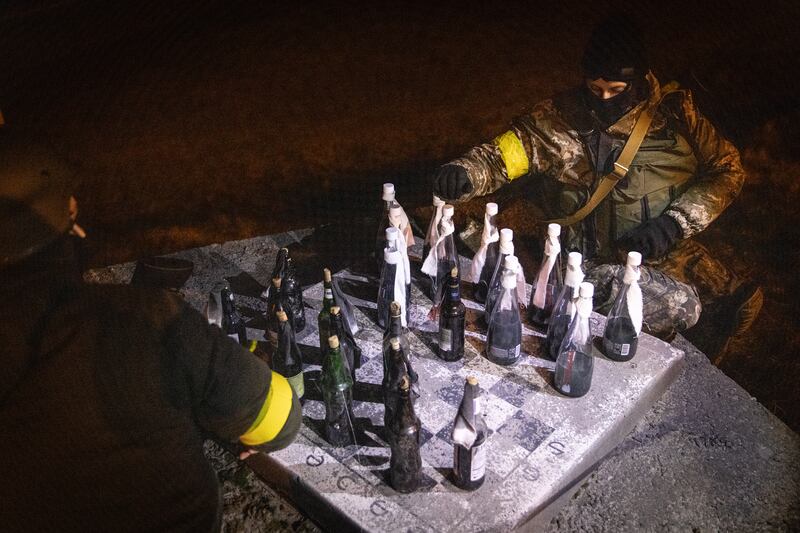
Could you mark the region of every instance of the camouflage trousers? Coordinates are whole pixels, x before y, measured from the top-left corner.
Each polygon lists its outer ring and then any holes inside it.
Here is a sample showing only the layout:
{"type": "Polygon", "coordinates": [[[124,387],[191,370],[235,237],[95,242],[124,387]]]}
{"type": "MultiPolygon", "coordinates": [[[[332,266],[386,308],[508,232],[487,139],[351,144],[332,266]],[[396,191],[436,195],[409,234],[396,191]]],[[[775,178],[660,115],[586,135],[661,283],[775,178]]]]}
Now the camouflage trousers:
{"type": "MultiPolygon", "coordinates": [[[[693,326],[699,319],[703,305],[712,302],[718,297],[731,294],[741,282],[727,267],[714,258],[704,246],[692,239],[682,240],[665,258],[655,262],[647,262],[641,269],[640,285],[643,297],[643,329],[648,333],[667,339],[693,326]]],[[[587,265],[585,281],[595,284],[594,298],[595,310],[604,315],[608,313],[621,286],[624,266],[617,264],[587,265]]]]}

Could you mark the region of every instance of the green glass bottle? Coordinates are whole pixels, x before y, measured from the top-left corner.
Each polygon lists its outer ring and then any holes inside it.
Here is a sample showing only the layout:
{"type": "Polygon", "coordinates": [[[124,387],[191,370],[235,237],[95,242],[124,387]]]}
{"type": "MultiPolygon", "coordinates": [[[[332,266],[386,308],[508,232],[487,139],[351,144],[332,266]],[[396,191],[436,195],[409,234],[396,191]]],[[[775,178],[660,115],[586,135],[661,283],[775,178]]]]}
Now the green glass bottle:
{"type": "Polygon", "coordinates": [[[323,289],[324,291],[322,303],[322,308],[318,316],[318,324],[320,353],[324,356],[329,349],[328,339],[335,334],[332,330],[331,308],[336,305],[335,298],[333,294],[332,279],[330,270],[326,267],[323,271],[323,289]]]}
{"type": "Polygon", "coordinates": [[[352,395],[353,381],[341,350],[338,337],[334,335],[329,338],[329,349],[322,366],[321,381],[322,394],[326,409],[325,430],[325,437],[332,446],[340,447],[355,444],[355,431],[353,425],[352,402],[352,395]]]}

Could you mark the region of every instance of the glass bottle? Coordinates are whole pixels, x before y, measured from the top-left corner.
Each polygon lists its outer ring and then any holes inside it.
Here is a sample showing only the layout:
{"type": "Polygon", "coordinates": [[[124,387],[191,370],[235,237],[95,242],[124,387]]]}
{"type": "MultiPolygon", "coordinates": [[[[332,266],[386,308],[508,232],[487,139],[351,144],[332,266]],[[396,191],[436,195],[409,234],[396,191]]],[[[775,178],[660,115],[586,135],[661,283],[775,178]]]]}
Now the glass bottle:
{"type": "Polygon", "coordinates": [[[441,199],[437,196],[433,194],[433,213],[426,232],[426,237],[423,246],[423,251],[422,255],[423,259],[427,256],[432,246],[434,246],[439,237],[438,228],[440,222],[445,201],[441,199]]]}
{"type": "Polygon", "coordinates": [[[384,361],[384,371],[382,383],[382,389],[384,401],[384,426],[387,430],[387,440],[391,440],[392,436],[388,431],[397,412],[397,407],[399,399],[398,388],[403,378],[408,375],[407,359],[400,342],[400,338],[394,337],[390,340],[389,351],[384,361]]]}
{"type": "Polygon", "coordinates": [[[388,361],[390,361],[390,342],[392,338],[398,338],[400,343],[405,362],[406,370],[411,380],[412,385],[418,382],[418,376],[411,365],[410,356],[409,342],[406,329],[402,324],[402,309],[397,301],[390,304],[390,318],[389,323],[384,332],[382,355],[383,353],[384,371],[388,368],[388,361]]]}
{"type": "Polygon", "coordinates": [[[391,183],[384,183],[382,187],[381,206],[379,213],[379,217],[377,230],[375,252],[375,257],[379,273],[381,269],[383,260],[383,251],[385,247],[385,230],[390,226],[388,218],[390,209],[393,205],[397,205],[395,198],[395,186],[391,183]]]}
{"type": "Polygon", "coordinates": [[[413,492],[419,485],[422,464],[420,452],[420,442],[421,424],[419,419],[416,415],[411,397],[410,384],[408,377],[403,375],[399,388],[399,401],[397,415],[391,422],[389,432],[393,434],[391,440],[390,477],[390,483],[397,492],[406,493],[413,492]]]}
{"type": "Polygon", "coordinates": [[[564,284],[554,305],[550,320],[548,325],[545,343],[545,357],[555,361],[558,356],[558,351],[576,310],[574,304],[578,297],[579,284],[583,281],[584,274],[581,268],[582,256],[579,252],[571,252],[568,256],[568,261],[564,284]]]}
{"type": "Polygon", "coordinates": [[[506,257],[514,255],[513,230],[504,227],[500,232],[498,248],[498,259],[490,275],[485,302],[485,309],[484,314],[487,322],[494,304],[502,292],[502,288],[501,284],[504,271],[505,261],[506,257]]]}
{"type": "Polygon", "coordinates": [[[327,441],[333,446],[338,447],[350,445],[356,442],[352,410],[352,394],[353,382],[340,348],[339,338],[334,335],[329,338],[329,348],[327,356],[323,361],[320,381],[323,399],[326,407],[325,434],[327,441]]]}
{"type": "Polygon", "coordinates": [[[473,284],[473,299],[479,303],[485,304],[490,283],[498,263],[501,259],[499,249],[500,234],[496,225],[496,216],[498,212],[498,206],[495,202],[486,203],[484,218],[484,224],[480,246],[471,263],[470,278],[473,284]]]}
{"type": "Polygon", "coordinates": [[[399,229],[392,227],[385,230],[387,246],[384,250],[384,263],[379,284],[377,301],[378,323],[381,328],[385,328],[389,321],[389,306],[392,301],[396,301],[404,311],[402,318],[403,326],[408,327],[410,317],[408,307],[410,300],[410,284],[406,283],[406,274],[403,263],[403,255],[398,248],[399,229]]]}
{"type": "Polygon", "coordinates": [[[489,321],[486,342],[486,355],[489,360],[499,365],[511,365],[519,359],[522,339],[522,332],[518,301],[516,293],[517,276],[515,272],[508,271],[503,274],[502,283],[503,292],[492,310],[489,321]]]}
{"type": "Polygon", "coordinates": [[[271,368],[276,372],[286,377],[290,385],[295,392],[298,398],[302,398],[304,394],[304,379],[302,357],[300,350],[296,342],[295,335],[285,311],[280,310],[276,312],[279,324],[277,348],[272,357],[272,361],[271,368]]]}
{"type": "MultiPolygon", "coordinates": [[[[432,299],[434,308],[438,309],[443,297],[446,281],[452,268],[459,266],[458,257],[454,237],[455,228],[453,220],[454,210],[453,205],[447,204],[442,208],[442,218],[439,225],[439,236],[436,245],[432,247],[422,266],[422,272],[426,274],[432,278],[432,299]]],[[[436,312],[430,318],[436,318],[436,312]]]]}
{"type": "Polygon", "coordinates": [[[350,372],[354,382],[356,381],[355,370],[361,366],[361,350],[358,346],[354,338],[345,324],[339,307],[334,305],[331,309],[331,327],[332,335],[336,335],[340,340],[340,348],[344,355],[350,372]]]}
{"type": "Polygon", "coordinates": [[[592,340],[593,340],[589,320],[592,310],[592,303],[594,287],[591,283],[582,282],[579,289],[579,297],[575,305],[576,311],[560,347],[555,370],[554,381],[555,389],[567,396],[578,397],[585,395],[590,389],[593,371],[592,340]]]}
{"type": "Polygon", "coordinates": [[[332,277],[329,268],[323,269],[323,293],[322,308],[318,316],[318,327],[320,352],[323,356],[328,350],[328,340],[331,335],[336,334],[331,332],[331,308],[336,305],[332,284],[332,277]]]}
{"type": "Polygon", "coordinates": [[[540,328],[546,328],[556,299],[563,285],[560,258],[560,248],[559,236],[561,232],[560,224],[550,223],[547,231],[548,235],[544,245],[544,256],[538,273],[534,281],[528,313],[529,319],[532,324],[540,328]]]}
{"type": "MultiPolygon", "coordinates": [[[[282,281],[280,277],[276,277],[272,279],[272,283],[267,293],[267,307],[265,315],[266,323],[265,337],[269,345],[269,352],[273,353],[277,350],[278,332],[278,325],[277,311],[283,309],[281,287],[282,281]]],[[[290,321],[291,323],[291,316],[289,316],[290,321]]]]}
{"type": "Polygon", "coordinates": [[[302,286],[296,276],[296,270],[287,248],[281,249],[286,251],[284,273],[282,277],[282,283],[281,290],[284,296],[285,303],[291,316],[291,323],[296,333],[304,330],[306,326],[305,310],[302,286]]]}
{"type": "Polygon", "coordinates": [[[480,387],[476,378],[471,376],[466,379],[463,397],[455,420],[451,436],[454,443],[454,462],[453,471],[455,485],[466,490],[474,490],[480,487],[485,479],[486,461],[486,438],[488,432],[482,414],[480,387]]]}
{"type": "Polygon", "coordinates": [[[439,316],[438,356],[445,361],[455,361],[464,358],[465,326],[465,307],[460,297],[458,269],[454,267],[451,271],[448,285],[439,316]]]}
{"type": "Polygon", "coordinates": [[[221,281],[215,285],[210,294],[205,310],[206,317],[210,324],[214,324],[224,331],[226,335],[232,338],[244,346],[248,342],[245,323],[243,319],[236,309],[234,296],[227,281],[221,281]]]}
{"type": "Polygon", "coordinates": [[[638,282],[640,276],[641,254],[637,252],[628,252],[627,261],[623,276],[623,283],[616,296],[608,315],[603,337],[603,352],[609,358],[616,361],[628,361],[634,357],[638,346],[638,336],[641,331],[643,314],[643,303],[641,289],[638,282]]]}

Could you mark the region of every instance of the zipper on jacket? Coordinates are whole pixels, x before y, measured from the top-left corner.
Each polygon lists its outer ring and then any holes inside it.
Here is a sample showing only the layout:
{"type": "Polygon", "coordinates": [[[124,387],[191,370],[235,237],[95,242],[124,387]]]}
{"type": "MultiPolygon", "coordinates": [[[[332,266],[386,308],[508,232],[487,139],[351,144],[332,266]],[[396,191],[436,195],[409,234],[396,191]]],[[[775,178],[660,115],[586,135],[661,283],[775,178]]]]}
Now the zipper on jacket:
{"type": "Polygon", "coordinates": [[[651,217],[650,208],[648,198],[646,195],[641,198],[641,223],[648,221],[651,217]]]}

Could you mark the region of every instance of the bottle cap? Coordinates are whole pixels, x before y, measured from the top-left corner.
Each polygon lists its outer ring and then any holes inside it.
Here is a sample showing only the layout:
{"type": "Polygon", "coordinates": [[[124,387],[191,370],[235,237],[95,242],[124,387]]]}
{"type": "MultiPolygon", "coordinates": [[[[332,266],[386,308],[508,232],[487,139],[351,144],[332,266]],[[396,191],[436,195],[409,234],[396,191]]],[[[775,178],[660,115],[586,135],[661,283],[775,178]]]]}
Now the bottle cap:
{"type": "Polygon", "coordinates": [[[393,317],[400,317],[401,315],[401,307],[400,303],[396,301],[392,301],[390,304],[390,315],[393,317]]]}
{"type": "Polygon", "coordinates": [[[509,228],[504,228],[500,230],[500,241],[503,242],[512,242],[513,240],[513,232],[514,231],[509,228]]]}
{"type": "Polygon", "coordinates": [[[627,265],[634,266],[641,266],[642,257],[641,253],[634,251],[630,251],[627,255],[627,265]]]}
{"type": "Polygon", "coordinates": [[[450,204],[445,204],[443,208],[442,214],[443,218],[452,218],[452,217],[454,213],[454,207],[450,204]]]}
{"type": "Polygon", "coordinates": [[[288,317],[284,310],[280,310],[276,312],[276,316],[280,322],[284,322],[288,321],[288,317]]]}
{"type": "Polygon", "coordinates": [[[493,202],[490,202],[486,204],[486,206],[485,211],[487,215],[492,216],[493,216],[497,215],[498,211],[498,204],[493,202]]]}
{"type": "Polygon", "coordinates": [[[507,255],[504,260],[504,268],[508,270],[512,271],[516,273],[518,270],[520,264],[518,258],[513,255],[507,255]]]}
{"type": "Polygon", "coordinates": [[[561,228],[560,224],[554,223],[550,223],[547,230],[548,236],[552,237],[556,237],[560,236],[561,232],[561,228]]]}
{"type": "Polygon", "coordinates": [[[451,270],[450,272],[450,276],[453,278],[459,277],[458,276],[458,267],[454,266],[451,270]]]}
{"type": "Polygon", "coordinates": [[[385,201],[391,201],[395,199],[395,187],[393,183],[384,183],[382,191],[382,199],[385,201]]]}
{"type": "Polygon", "coordinates": [[[340,307],[338,306],[332,306],[330,309],[330,313],[334,315],[338,315],[340,312],[340,307]]]}
{"type": "Polygon", "coordinates": [[[594,287],[592,283],[586,282],[581,282],[579,290],[579,296],[582,298],[589,298],[593,297],[594,287]]]}
{"type": "Polygon", "coordinates": [[[399,232],[398,228],[394,227],[390,227],[385,229],[385,237],[387,241],[393,241],[397,240],[399,236],[399,232]]]}
{"type": "Polygon", "coordinates": [[[468,383],[473,386],[474,386],[478,385],[478,381],[476,377],[472,376],[468,376],[466,379],[467,383],[468,383]]]}
{"type": "Polygon", "coordinates": [[[503,274],[502,283],[502,287],[505,289],[515,289],[517,285],[517,276],[516,272],[508,271],[503,274]]]}
{"type": "Polygon", "coordinates": [[[324,268],[323,270],[323,274],[324,282],[330,283],[332,279],[331,276],[331,272],[328,268],[324,268]]]}
{"type": "Polygon", "coordinates": [[[570,252],[568,255],[567,265],[575,267],[581,265],[582,261],[582,254],[578,252],[570,252]]]}
{"type": "Polygon", "coordinates": [[[336,335],[332,335],[334,336],[329,337],[328,341],[330,349],[331,348],[338,348],[340,344],[339,341],[338,337],[336,335]]]}
{"type": "Polygon", "coordinates": [[[398,337],[392,337],[390,340],[390,345],[393,350],[399,350],[400,348],[400,342],[398,337]]]}
{"type": "Polygon", "coordinates": [[[390,207],[389,211],[389,215],[393,217],[398,217],[402,214],[403,210],[403,209],[399,204],[395,204],[390,207]]]}
{"type": "Polygon", "coordinates": [[[276,288],[280,288],[281,286],[281,281],[282,281],[280,277],[274,277],[276,278],[272,278],[272,283],[276,288]]]}

